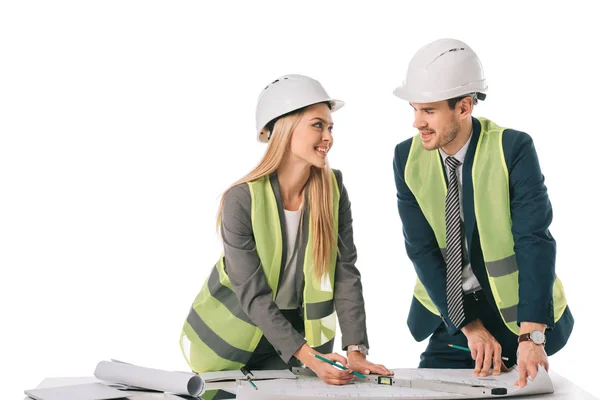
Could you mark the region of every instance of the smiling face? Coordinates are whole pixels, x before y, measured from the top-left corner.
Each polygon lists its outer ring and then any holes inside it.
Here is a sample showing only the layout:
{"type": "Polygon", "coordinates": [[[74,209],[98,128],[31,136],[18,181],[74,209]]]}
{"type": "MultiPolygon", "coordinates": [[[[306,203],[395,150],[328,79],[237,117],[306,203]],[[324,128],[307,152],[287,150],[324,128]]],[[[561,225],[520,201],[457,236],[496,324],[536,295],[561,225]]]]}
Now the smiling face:
{"type": "Polygon", "coordinates": [[[461,110],[457,106],[454,110],[450,108],[447,101],[443,100],[438,102],[428,103],[410,103],[414,110],[414,122],[413,126],[419,130],[423,146],[427,150],[433,150],[446,147],[458,136],[460,130],[459,115],[461,110]]]}
{"type": "Polygon", "coordinates": [[[301,162],[311,166],[322,168],[326,166],[327,162],[327,155],[333,144],[333,138],[332,134],[333,126],[333,122],[331,116],[331,111],[327,104],[319,103],[306,108],[304,111],[301,119],[293,131],[290,143],[290,151],[288,155],[294,162],[301,162]]]}

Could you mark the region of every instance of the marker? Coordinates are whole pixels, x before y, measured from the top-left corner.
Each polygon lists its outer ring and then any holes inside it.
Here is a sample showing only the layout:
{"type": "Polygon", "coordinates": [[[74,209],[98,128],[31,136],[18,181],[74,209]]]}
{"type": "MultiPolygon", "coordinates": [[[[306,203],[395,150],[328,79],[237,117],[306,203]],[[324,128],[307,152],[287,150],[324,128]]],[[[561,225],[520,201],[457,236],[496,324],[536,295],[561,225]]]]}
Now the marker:
{"type": "MultiPolygon", "coordinates": [[[[454,348],[465,351],[470,352],[472,351],[468,348],[462,346],[450,344],[448,344],[449,347],[454,348]]],[[[507,361],[510,359],[507,357],[501,357],[502,360],[507,361]]]]}
{"type": "MultiPolygon", "coordinates": [[[[347,368],[341,365],[319,355],[311,352],[309,352],[309,355],[311,355],[322,361],[323,361],[335,367],[339,368],[343,370],[347,370],[347,368]]],[[[352,370],[352,374],[359,377],[366,380],[366,376],[362,374],[352,370]]]]}
{"type": "Polygon", "coordinates": [[[240,370],[246,377],[249,383],[253,386],[255,390],[259,390],[258,389],[257,387],[251,379],[250,376],[254,376],[253,375],[249,370],[244,367],[243,366],[240,370]]]}

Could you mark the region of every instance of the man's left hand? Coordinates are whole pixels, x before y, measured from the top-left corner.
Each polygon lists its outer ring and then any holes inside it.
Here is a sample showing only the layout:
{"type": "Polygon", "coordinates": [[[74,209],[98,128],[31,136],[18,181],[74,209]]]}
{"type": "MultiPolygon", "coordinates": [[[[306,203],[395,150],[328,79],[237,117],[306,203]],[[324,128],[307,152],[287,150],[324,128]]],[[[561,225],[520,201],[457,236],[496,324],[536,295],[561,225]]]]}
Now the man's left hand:
{"type": "Polygon", "coordinates": [[[529,376],[532,380],[536,377],[538,370],[538,365],[543,366],[548,372],[549,366],[548,358],[543,345],[539,345],[529,341],[524,341],[519,344],[517,362],[519,374],[519,379],[515,384],[522,388],[527,384],[527,379],[529,376]]]}

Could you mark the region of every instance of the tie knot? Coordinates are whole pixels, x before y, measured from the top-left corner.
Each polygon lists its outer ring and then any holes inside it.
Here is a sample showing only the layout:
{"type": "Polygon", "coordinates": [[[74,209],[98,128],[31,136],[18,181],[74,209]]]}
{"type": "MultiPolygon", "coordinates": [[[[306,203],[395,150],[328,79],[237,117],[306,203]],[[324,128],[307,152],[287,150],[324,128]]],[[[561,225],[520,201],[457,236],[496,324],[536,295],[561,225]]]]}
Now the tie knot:
{"type": "Polygon", "coordinates": [[[456,169],[460,164],[461,166],[461,162],[455,158],[451,156],[448,156],[445,161],[447,166],[452,170],[456,170],[456,169]]]}

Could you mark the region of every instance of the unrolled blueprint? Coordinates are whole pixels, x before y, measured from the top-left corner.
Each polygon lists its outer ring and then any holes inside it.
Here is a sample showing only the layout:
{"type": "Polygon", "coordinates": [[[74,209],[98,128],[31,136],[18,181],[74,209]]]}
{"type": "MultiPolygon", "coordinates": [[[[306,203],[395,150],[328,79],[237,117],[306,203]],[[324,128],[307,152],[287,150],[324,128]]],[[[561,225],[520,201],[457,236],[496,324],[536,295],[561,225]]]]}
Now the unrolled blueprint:
{"type": "Polygon", "coordinates": [[[316,377],[308,377],[302,376],[295,380],[278,380],[257,382],[258,390],[255,390],[245,382],[240,382],[238,387],[237,394],[239,400],[251,400],[290,399],[299,400],[319,398],[338,399],[384,399],[397,398],[412,399],[493,398],[520,396],[553,392],[552,382],[547,372],[543,368],[539,369],[537,377],[521,389],[513,385],[518,378],[518,371],[514,368],[507,373],[503,373],[499,376],[479,377],[472,377],[472,369],[464,370],[418,369],[394,369],[395,378],[407,380],[426,380],[436,382],[454,382],[472,385],[480,385],[490,387],[504,387],[509,392],[505,395],[468,395],[422,389],[383,385],[361,381],[358,377],[353,384],[339,386],[326,384],[316,377]]]}

